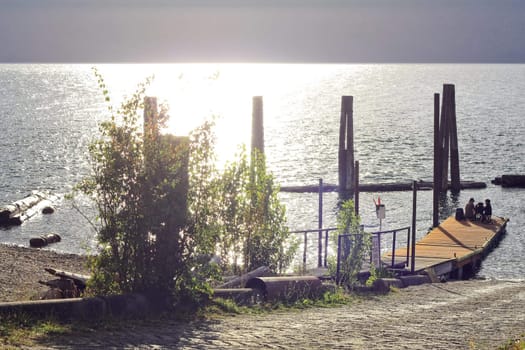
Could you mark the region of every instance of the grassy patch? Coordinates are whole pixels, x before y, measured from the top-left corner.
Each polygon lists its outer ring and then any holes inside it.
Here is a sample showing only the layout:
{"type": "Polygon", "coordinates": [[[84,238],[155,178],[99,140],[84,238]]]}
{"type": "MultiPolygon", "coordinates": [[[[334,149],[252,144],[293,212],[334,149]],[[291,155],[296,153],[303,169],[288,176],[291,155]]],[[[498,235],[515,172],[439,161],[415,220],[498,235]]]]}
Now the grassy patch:
{"type": "Polygon", "coordinates": [[[9,348],[22,345],[29,346],[33,345],[35,339],[42,337],[68,333],[71,329],[69,325],[61,324],[52,318],[38,319],[25,314],[21,313],[20,314],[2,315],[0,317],[0,347],[9,349],[9,348]]]}
{"type": "Polygon", "coordinates": [[[525,333],[520,336],[521,337],[516,337],[515,339],[511,339],[507,341],[508,342],[498,348],[500,350],[524,350],[525,348],[525,333]]]}

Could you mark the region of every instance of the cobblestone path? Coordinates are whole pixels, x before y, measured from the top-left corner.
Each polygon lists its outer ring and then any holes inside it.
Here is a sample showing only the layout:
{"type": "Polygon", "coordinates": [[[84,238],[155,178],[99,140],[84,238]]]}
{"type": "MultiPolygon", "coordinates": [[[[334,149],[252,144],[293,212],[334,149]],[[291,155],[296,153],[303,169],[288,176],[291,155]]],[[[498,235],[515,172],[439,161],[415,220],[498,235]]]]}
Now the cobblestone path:
{"type": "Polygon", "coordinates": [[[351,305],[332,308],[314,308],[257,315],[228,316],[215,320],[187,324],[171,321],[161,326],[146,326],[117,332],[103,331],[49,339],[38,345],[40,349],[279,349],[494,349],[508,339],[525,333],[525,281],[464,281],[416,286],[393,292],[386,296],[371,297],[351,305]]]}

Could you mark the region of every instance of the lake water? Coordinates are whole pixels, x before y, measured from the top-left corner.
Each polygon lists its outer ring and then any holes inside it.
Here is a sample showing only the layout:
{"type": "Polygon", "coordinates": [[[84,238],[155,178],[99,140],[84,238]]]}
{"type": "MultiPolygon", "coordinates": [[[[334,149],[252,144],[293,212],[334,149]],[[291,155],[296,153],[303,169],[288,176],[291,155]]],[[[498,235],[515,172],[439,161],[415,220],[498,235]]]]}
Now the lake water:
{"type": "MultiPolygon", "coordinates": [[[[171,131],[183,135],[212,115],[217,116],[218,153],[221,161],[229,159],[240,143],[250,143],[252,96],[264,96],[265,143],[268,165],[281,185],[317,184],[320,177],[327,183],[336,183],[339,120],[342,95],[354,95],[355,158],[360,161],[360,182],[365,183],[432,180],[433,152],[433,94],[442,92],[443,83],[455,83],[461,175],[462,180],[484,181],[489,185],[485,190],[464,190],[457,196],[448,195],[440,210],[443,219],[474,197],[478,202],[490,197],[494,214],[510,218],[505,238],[483,263],[480,275],[497,278],[524,278],[525,266],[521,255],[525,248],[525,189],[506,189],[490,184],[490,180],[503,174],[525,174],[525,65],[446,65],[410,64],[374,65],[186,64],[162,65],[98,65],[98,69],[105,78],[115,105],[134,92],[136,85],[152,74],[156,76],[147,93],[170,105],[171,131]]],[[[90,65],[0,65],[0,118],[1,122],[0,151],[0,204],[6,204],[21,198],[33,190],[47,190],[62,196],[89,172],[88,144],[98,134],[98,124],[107,118],[107,108],[90,65]]],[[[0,228],[0,241],[27,246],[30,237],[50,232],[61,234],[63,241],[46,249],[82,253],[94,248],[94,233],[84,216],[93,217],[92,208],[81,197],[76,203],[82,214],[64,200],[57,203],[57,213],[47,216],[37,215],[19,227],[0,228]]],[[[360,198],[362,222],[371,230],[379,229],[372,200],[380,195],[387,212],[381,228],[390,229],[411,225],[412,192],[389,192],[385,193],[362,193],[360,198]]],[[[317,228],[317,194],[281,194],[286,207],[291,230],[317,228]]],[[[432,191],[420,191],[418,195],[417,232],[419,237],[426,233],[432,222],[432,191]]],[[[326,193],[324,199],[324,227],[334,226],[337,200],[337,193],[326,193]]]]}

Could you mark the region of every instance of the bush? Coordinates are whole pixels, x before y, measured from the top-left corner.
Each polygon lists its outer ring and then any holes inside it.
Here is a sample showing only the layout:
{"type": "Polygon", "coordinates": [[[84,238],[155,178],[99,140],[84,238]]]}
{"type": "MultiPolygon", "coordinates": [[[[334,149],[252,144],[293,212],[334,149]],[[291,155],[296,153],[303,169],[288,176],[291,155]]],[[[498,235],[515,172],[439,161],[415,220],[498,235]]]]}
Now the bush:
{"type": "MultiPolygon", "coordinates": [[[[365,260],[369,259],[371,243],[370,233],[365,232],[360,226],[360,219],[355,213],[354,204],[352,200],[346,200],[342,205],[337,217],[337,229],[338,235],[347,235],[346,238],[341,240],[341,247],[339,247],[341,254],[340,260],[339,283],[351,287],[357,283],[357,277],[365,260]]],[[[336,270],[332,266],[331,271],[336,270]]]]}
{"type": "MultiPolygon", "coordinates": [[[[134,95],[115,112],[109,107],[109,117],[100,126],[101,137],[90,145],[89,150],[92,162],[92,174],[76,188],[91,197],[98,211],[97,235],[99,251],[90,261],[92,273],[88,288],[92,294],[117,294],[139,292],[148,292],[175,297],[179,301],[199,302],[207,299],[211,293],[209,282],[217,277],[217,264],[210,263],[211,256],[219,252],[223,258],[223,267],[230,263],[242,265],[239,270],[249,270],[265,264],[275,271],[285,268],[291,261],[295,246],[290,243],[284,208],[277,199],[278,189],[274,184],[273,176],[266,171],[264,156],[255,154],[249,167],[244,152],[220,174],[215,166],[213,123],[209,122],[197,129],[187,138],[161,135],[160,130],[168,119],[166,107],[157,111],[157,99],[144,97],[148,81],[140,86],[134,95]],[[140,110],[144,110],[144,123],[141,122],[140,110]]],[[[109,96],[102,77],[96,72],[99,84],[108,102],[109,96]]]]}
{"type": "MultiPolygon", "coordinates": [[[[195,252],[199,240],[193,239],[188,222],[187,202],[188,182],[187,174],[188,154],[188,139],[161,136],[159,130],[168,118],[164,108],[157,112],[156,99],[144,106],[145,84],[142,84],[131,98],[123,103],[116,113],[109,107],[110,117],[100,127],[101,137],[90,145],[89,149],[92,162],[92,175],[79,185],[79,189],[92,197],[99,213],[99,221],[97,236],[100,253],[91,259],[92,277],[88,286],[93,293],[110,294],[152,291],[163,294],[185,296],[188,290],[195,290],[206,293],[207,288],[194,278],[195,252]],[[139,109],[144,109],[149,118],[141,129],[139,109]]],[[[109,101],[102,77],[97,74],[100,85],[109,101]]]]}

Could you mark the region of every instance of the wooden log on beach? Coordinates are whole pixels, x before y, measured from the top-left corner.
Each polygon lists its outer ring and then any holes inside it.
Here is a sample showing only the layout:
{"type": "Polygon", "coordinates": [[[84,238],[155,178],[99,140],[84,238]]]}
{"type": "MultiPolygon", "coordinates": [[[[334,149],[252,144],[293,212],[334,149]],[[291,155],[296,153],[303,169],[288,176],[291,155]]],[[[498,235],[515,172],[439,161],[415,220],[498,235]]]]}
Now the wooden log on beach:
{"type": "Polygon", "coordinates": [[[249,279],[257,277],[261,277],[270,275],[271,273],[270,269],[266,266],[261,266],[261,267],[242,275],[235,278],[217,287],[219,289],[224,289],[244,287],[244,285],[249,279]]]}
{"type": "Polygon", "coordinates": [[[0,207],[0,225],[19,225],[30,217],[36,214],[39,211],[31,209],[35,208],[45,200],[50,206],[52,200],[57,198],[41,192],[35,191],[24,198],[7,205],[0,207]]]}
{"type": "Polygon", "coordinates": [[[59,277],[64,279],[68,279],[72,280],[79,289],[82,290],[86,287],[87,281],[89,280],[90,276],[81,274],[74,273],[67,271],[51,268],[45,268],[44,270],[54,276],[59,277]]]}
{"type": "Polygon", "coordinates": [[[39,236],[41,237],[35,237],[30,239],[30,246],[33,247],[38,248],[46,246],[53,243],[60,242],[61,240],[61,236],[55,233],[50,233],[50,234],[39,236]]]}
{"type": "Polygon", "coordinates": [[[38,282],[51,288],[51,289],[44,294],[40,299],[47,300],[52,299],[75,298],[80,298],[81,292],[76,285],[73,280],[66,278],[61,278],[48,281],[43,281],[39,280],[38,282]]]}

